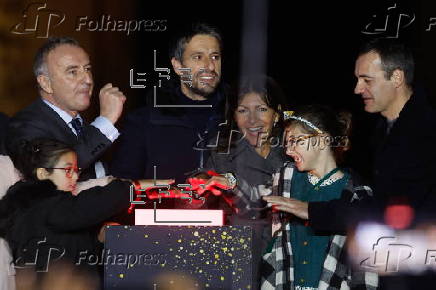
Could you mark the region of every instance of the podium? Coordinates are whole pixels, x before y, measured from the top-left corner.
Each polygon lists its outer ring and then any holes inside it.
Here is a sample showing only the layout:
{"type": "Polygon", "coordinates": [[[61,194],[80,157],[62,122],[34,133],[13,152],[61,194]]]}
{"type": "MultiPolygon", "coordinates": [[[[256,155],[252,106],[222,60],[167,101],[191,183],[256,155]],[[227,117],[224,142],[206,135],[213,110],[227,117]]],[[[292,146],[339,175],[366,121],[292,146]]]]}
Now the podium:
{"type": "Polygon", "coordinates": [[[106,233],[106,239],[103,260],[105,289],[116,290],[129,290],[150,289],[154,290],[171,289],[251,289],[252,263],[252,232],[249,226],[151,226],[108,226],[106,233]]]}

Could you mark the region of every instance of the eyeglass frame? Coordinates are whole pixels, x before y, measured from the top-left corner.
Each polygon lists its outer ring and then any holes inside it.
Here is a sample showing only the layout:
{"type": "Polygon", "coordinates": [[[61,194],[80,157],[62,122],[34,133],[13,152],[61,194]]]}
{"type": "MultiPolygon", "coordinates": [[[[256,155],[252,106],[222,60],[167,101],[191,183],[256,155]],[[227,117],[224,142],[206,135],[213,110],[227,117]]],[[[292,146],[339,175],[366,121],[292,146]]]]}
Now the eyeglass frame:
{"type": "Polygon", "coordinates": [[[73,172],[75,172],[79,177],[82,171],[82,168],[75,167],[71,166],[72,167],[56,168],[44,168],[47,169],[61,169],[65,171],[65,174],[67,178],[71,178],[73,176],[73,172]],[[70,170],[70,174],[69,172],[70,170]]]}

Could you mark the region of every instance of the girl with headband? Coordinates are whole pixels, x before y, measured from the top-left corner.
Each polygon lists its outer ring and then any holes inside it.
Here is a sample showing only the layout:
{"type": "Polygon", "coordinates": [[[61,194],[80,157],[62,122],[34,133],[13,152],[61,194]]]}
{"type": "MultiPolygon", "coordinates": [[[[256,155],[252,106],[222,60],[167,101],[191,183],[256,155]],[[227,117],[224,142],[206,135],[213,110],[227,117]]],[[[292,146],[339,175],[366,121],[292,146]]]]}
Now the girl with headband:
{"type": "Polygon", "coordinates": [[[349,171],[337,166],[348,147],[347,138],[350,126],[350,120],[343,114],[337,114],[329,108],[324,106],[313,105],[303,107],[295,113],[285,112],[286,153],[295,161],[286,163],[273,177],[274,182],[272,195],[262,197],[272,206],[274,214],[273,221],[273,230],[274,236],[269,248],[263,257],[264,261],[263,268],[262,289],[348,289],[358,285],[362,286],[366,289],[375,289],[378,284],[377,274],[366,272],[353,272],[347,263],[344,245],[346,241],[345,233],[327,232],[320,232],[310,226],[310,217],[300,218],[293,215],[295,203],[307,208],[307,202],[322,201],[344,198],[351,202],[372,195],[369,187],[359,184],[358,179],[349,171]]]}

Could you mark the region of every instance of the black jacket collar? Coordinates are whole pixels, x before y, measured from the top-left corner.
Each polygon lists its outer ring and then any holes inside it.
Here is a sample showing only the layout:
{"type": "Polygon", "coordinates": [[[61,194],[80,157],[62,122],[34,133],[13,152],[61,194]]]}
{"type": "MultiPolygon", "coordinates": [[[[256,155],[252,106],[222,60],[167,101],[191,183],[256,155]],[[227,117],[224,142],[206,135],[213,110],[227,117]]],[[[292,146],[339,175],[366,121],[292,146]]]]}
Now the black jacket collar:
{"type": "Polygon", "coordinates": [[[65,192],[57,190],[56,186],[52,181],[48,180],[42,181],[19,181],[10,187],[7,192],[2,201],[4,203],[8,206],[10,210],[20,209],[21,210],[26,209],[43,200],[62,194],[66,194],[65,192]]]}

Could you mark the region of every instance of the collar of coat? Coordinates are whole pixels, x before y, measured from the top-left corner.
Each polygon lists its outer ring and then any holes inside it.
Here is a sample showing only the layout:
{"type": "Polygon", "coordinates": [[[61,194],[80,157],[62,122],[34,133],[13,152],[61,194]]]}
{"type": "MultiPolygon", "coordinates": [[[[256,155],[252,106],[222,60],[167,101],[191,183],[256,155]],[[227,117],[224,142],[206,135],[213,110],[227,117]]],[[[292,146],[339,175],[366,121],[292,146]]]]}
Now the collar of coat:
{"type": "Polygon", "coordinates": [[[24,210],[34,205],[39,202],[52,197],[62,194],[66,194],[65,192],[57,190],[56,186],[52,181],[48,180],[42,181],[19,181],[10,187],[4,197],[1,201],[0,212],[0,216],[6,215],[7,216],[11,214],[17,210],[24,210]]]}
{"type": "Polygon", "coordinates": [[[155,94],[153,90],[148,92],[146,98],[146,106],[152,108],[151,120],[158,119],[166,119],[168,118],[186,116],[184,115],[194,113],[198,110],[211,110],[211,114],[215,114],[221,117],[224,113],[224,109],[226,101],[227,92],[229,89],[227,85],[221,82],[213,93],[210,94],[205,101],[201,102],[201,105],[211,105],[213,108],[203,108],[199,107],[195,108],[183,107],[173,107],[167,105],[198,105],[197,102],[190,99],[185,95],[183,93],[181,89],[181,85],[179,81],[170,81],[168,84],[156,90],[156,105],[155,102],[155,94]],[[155,107],[155,106],[164,105],[164,107],[155,107]]]}
{"type": "MultiPolygon", "coordinates": [[[[349,168],[341,168],[341,171],[346,172],[351,175],[342,191],[342,195],[341,199],[347,200],[351,203],[364,199],[373,197],[373,191],[361,177],[356,172],[349,168]]],[[[294,170],[296,170],[294,162],[289,161],[285,162],[284,166],[277,171],[273,176],[273,194],[275,191],[275,195],[282,195],[286,197],[290,197],[291,185],[291,181],[293,176],[294,170]]]]}
{"type": "Polygon", "coordinates": [[[19,181],[10,187],[4,197],[0,201],[0,237],[5,237],[12,224],[16,215],[30,208],[36,204],[49,198],[68,193],[58,190],[53,182],[49,180],[42,181],[19,181]]]}

